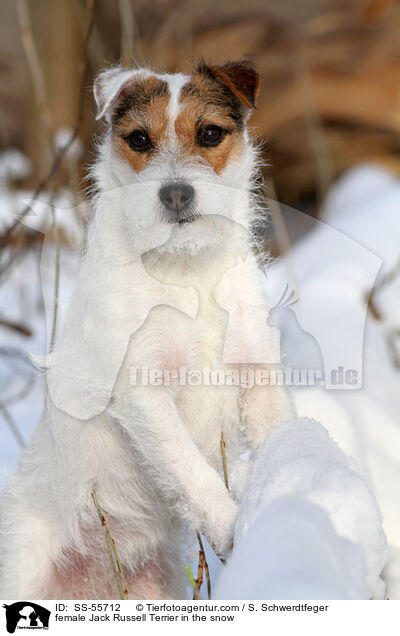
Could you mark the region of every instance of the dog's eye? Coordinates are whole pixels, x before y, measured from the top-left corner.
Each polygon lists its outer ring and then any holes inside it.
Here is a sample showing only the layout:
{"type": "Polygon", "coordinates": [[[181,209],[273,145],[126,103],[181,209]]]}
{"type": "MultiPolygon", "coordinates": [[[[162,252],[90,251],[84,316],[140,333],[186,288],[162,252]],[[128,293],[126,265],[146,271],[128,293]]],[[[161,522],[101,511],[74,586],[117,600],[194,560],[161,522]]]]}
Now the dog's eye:
{"type": "Polygon", "coordinates": [[[218,145],[222,140],[225,135],[226,131],[222,128],[216,125],[210,125],[205,127],[199,132],[198,139],[200,145],[210,147],[218,145]]]}
{"type": "Polygon", "coordinates": [[[142,130],[135,130],[126,137],[126,140],[132,149],[139,152],[144,152],[150,149],[152,146],[149,136],[146,131],[142,130]]]}

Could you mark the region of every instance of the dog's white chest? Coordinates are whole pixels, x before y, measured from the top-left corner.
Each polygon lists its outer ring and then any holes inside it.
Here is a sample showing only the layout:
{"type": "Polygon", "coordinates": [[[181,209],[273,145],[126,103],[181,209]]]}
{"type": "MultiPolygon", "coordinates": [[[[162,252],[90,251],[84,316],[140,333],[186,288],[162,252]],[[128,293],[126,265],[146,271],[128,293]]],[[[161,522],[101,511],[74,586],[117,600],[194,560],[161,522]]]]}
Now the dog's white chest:
{"type": "Polygon", "coordinates": [[[240,387],[225,385],[217,371],[224,373],[223,354],[224,342],[228,319],[227,313],[211,300],[210,303],[200,303],[198,315],[194,318],[172,307],[161,305],[153,308],[143,326],[131,340],[127,362],[134,369],[144,369],[140,380],[154,385],[156,391],[162,382],[173,393],[178,409],[187,429],[204,455],[210,459],[220,455],[219,444],[222,422],[225,430],[230,430],[239,424],[240,417],[238,396],[240,387]]]}

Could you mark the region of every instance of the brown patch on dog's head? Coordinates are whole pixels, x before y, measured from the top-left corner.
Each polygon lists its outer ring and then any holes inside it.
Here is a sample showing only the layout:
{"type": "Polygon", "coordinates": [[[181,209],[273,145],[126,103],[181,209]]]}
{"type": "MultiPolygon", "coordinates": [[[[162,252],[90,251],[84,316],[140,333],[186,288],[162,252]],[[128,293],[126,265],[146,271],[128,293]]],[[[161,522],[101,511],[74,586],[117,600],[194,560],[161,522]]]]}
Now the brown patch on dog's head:
{"type": "MultiPolygon", "coordinates": [[[[105,107],[102,103],[101,84],[95,88],[95,96],[97,91],[97,100],[99,104],[100,116],[106,114],[111,126],[113,144],[128,162],[136,173],[144,169],[151,160],[159,144],[164,138],[167,130],[168,120],[166,111],[170,96],[167,82],[154,76],[139,72],[129,78],[119,86],[117,86],[115,93],[108,97],[105,107]],[[141,140],[147,143],[138,146],[135,140],[141,140]]],[[[105,79],[112,80],[112,76],[105,79]]],[[[110,76],[111,72],[106,72],[110,76]]]]}
{"type": "Polygon", "coordinates": [[[187,154],[199,155],[212,166],[216,173],[221,173],[229,160],[237,158],[241,155],[245,145],[243,133],[245,122],[249,114],[249,109],[254,108],[260,81],[259,75],[249,62],[230,63],[223,66],[211,66],[201,62],[191,79],[182,89],[180,98],[181,108],[175,124],[177,134],[187,154]],[[211,146],[206,143],[206,137],[212,128],[222,131],[220,140],[211,146]]]}
{"type": "Polygon", "coordinates": [[[153,157],[157,147],[165,137],[168,124],[168,120],[166,111],[170,97],[167,82],[152,76],[144,79],[137,78],[123,87],[111,116],[113,137],[121,153],[130,164],[134,171],[138,173],[146,167],[153,157]],[[138,149],[133,144],[134,137],[141,134],[147,136],[148,144],[138,149]]]}
{"type": "Polygon", "coordinates": [[[114,104],[111,119],[114,128],[131,116],[146,117],[149,111],[158,109],[160,99],[167,103],[169,98],[168,84],[164,81],[154,76],[141,78],[139,75],[123,85],[114,104]]]}

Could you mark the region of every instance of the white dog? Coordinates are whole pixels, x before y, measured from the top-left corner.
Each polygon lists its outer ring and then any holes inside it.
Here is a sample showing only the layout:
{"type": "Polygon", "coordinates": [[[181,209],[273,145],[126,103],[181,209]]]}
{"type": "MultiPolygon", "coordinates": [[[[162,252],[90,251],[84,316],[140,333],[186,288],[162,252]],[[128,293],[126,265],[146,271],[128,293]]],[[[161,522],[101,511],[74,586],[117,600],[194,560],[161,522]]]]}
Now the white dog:
{"type": "Polygon", "coordinates": [[[61,340],[55,353],[47,358],[47,415],[36,431],[29,449],[23,455],[18,473],[10,479],[2,501],[0,551],[0,597],[8,599],[37,598],[116,598],[117,590],[109,562],[103,532],[92,497],[94,490],[121,559],[130,598],[180,598],[186,584],[179,563],[182,550],[182,526],[203,533],[219,555],[226,555],[232,546],[234,525],[248,464],[239,457],[244,446],[256,450],[270,429],[293,415],[285,390],[272,386],[243,387],[234,382],[189,382],[206,369],[240,369],[276,359],[278,344],[266,320],[268,314],[262,279],[251,244],[251,225],[258,210],[251,191],[257,175],[257,156],[245,126],[258,92],[259,76],[247,61],[217,67],[201,64],[192,75],[154,73],[146,69],[125,70],[115,67],[100,74],[93,87],[100,117],[104,117],[108,126],[92,173],[97,186],[87,246],[61,340]],[[226,441],[230,492],[224,485],[220,443],[222,430],[226,441]],[[190,374],[186,383],[176,374],[185,370],[190,374]]]}

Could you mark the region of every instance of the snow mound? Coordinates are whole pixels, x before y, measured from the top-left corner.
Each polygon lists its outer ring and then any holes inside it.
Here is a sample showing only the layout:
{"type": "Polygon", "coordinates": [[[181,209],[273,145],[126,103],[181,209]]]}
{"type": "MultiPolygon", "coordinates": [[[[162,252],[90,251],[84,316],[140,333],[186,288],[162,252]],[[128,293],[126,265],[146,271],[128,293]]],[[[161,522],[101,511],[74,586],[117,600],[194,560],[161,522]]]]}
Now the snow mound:
{"type": "Polygon", "coordinates": [[[345,174],[333,185],[324,203],[320,222],[292,209],[292,217],[310,230],[293,247],[287,260],[277,261],[269,270],[266,288],[271,300],[279,297],[290,279],[290,271],[295,273],[294,285],[299,302],[291,308],[280,307],[274,317],[281,331],[282,356],[286,366],[302,369],[319,368],[314,353],[319,346],[322,361],[330,368],[341,364],[350,369],[358,369],[360,387],[345,387],[303,386],[291,390],[299,416],[313,417],[322,424],[371,484],[383,517],[383,526],[389,543],[389,562],[385,570],[386,595],[392,599],[400,599],[400,430],[400,371],[398,362],[400,358],[400,275],[392,277],[380,288],[376,286],[373,295],[375,313],[367,309],[366,298],[374,283],[374,257],[381,264],[376,279],[377,284],[394,269],[399,257],[400,233],[400,180],[382,167],[369,164],[356,167],[345,174]],[[315,340],[310,347],[310,333],[315,340]]]}
{"type": "Polygon", "coordinates": [[[219,599],[273,599],[292,600],[305,599],[309,600],[326,599],[366,599],[368,595],[364,572],[364,561],[361,548],[338,536],[326,512],[316,505],[309,502],[304,496],[297,494],[279,498],[261,509],[255,522],[249,529],[244,540],[235,549],[227,567],[220,576],[214,598],[219,599]]]}
{"type": "Polygon", "coordinates": [[[218,583],[217,598],[383,598],[384,588],[380,575],[386,561],[386,542],[380,513],[373,495],[365,479],[352,470],[345,455],[320,424],[307,418],[303,418],[284,423],[271,432],[259,451],[254,467],[251,482],[242,504],[235,532],[235,550],[231,560],[218,583]]]}

